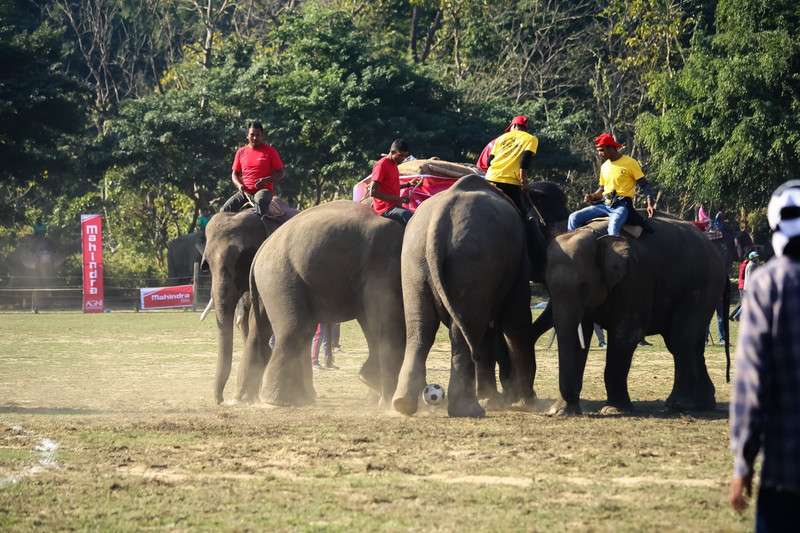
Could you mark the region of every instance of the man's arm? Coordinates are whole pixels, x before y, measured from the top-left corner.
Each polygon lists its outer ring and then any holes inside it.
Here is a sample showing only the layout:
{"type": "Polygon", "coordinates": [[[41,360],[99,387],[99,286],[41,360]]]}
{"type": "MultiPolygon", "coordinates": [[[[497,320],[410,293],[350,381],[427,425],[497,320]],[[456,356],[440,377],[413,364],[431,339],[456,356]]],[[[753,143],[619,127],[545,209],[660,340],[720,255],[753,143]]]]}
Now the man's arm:
{"type": "Polygon", "coordinates": [[[277,183],[282,180],[285,176],[284,168],[273,171],[271,176],[259,179],[256,183],[256,188],[261,188],[265,187],[269,183],[277,183]]]}
{"type": "Polygon", "coordinates": [[[244,185],[242,179],[242,172],[232,171],[232,181],[236,187],[237,191],[244,193],[244,185]]]}
{"type": "Polygon", "coordinates": [[[598,200],[602,198],[604,192],[604,188],[602,185],[593,193],[589,193],[585,194],[584,199],[584,203],[591,204],[598,200]]]}
{"type": "Polygon", "coordinates": [[[371,197],[388,202],[404,204],[410,201],[410,197],[399,196],[395,196],[385,192],[380,189],[380,182],[374,181],[374,179],[371,183],[371,197]]]}
{"type": "Polygon", "coordinates": [[[525,150],[522,155],[520,162],[520,179],[522,190],[525,192],[529,191],[530,187],[527,178],[527,171],[530,164],[532,158],[535,154],[529,150],[525,150]]]}
{"type": "Polygon", "coordinates": [[[653,203],[652,192],[652,188],[650,184],[646,178],[642,177],[637,180],[637,184],[641,187],[646,197],[648,218],[651,218],[655,216],[655,209],[653,203]]]}

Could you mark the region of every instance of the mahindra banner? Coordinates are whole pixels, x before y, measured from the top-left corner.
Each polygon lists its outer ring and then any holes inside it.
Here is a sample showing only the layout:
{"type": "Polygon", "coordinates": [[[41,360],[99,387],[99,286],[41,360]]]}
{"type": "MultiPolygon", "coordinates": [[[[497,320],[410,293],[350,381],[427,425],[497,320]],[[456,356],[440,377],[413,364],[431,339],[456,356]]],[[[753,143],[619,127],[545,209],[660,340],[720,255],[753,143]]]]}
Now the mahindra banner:
{"type": "Polygon", "coordinates": [[[81,215],[83,283],[83,311],[87,313],[104,312],[103,279],[102,234],[101,215],[81,215]]]}
{"type": "Polygon", "coordinates": [[[150,309],[157,309],[183,307],[188,307],[193,305],[193,285],[183,285],[177,286],[154,288],[144,288],[140,289],[141,309],[145,310],[150,309]]]}

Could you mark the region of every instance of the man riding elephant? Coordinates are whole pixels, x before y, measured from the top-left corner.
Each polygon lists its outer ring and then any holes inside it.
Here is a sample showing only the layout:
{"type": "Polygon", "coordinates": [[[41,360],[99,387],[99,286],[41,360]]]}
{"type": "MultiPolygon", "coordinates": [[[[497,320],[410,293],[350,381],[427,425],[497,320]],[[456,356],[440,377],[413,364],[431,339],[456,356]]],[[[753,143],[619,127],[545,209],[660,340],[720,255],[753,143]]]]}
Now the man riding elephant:
{"type": "Polygon", "coordinates": [[[264,217],[268,214],[274,191],[274,184],[282,180],[285,174],[283,164],[275,148],[263,142],[263,125],[259,122],[252,122],[248,124],[247,137],[249,144],[242,147],[237,151],[232,168],[232,180],[238,192],[228,199],[222,208],[222,212],[237,212],[250,200],[251,195],[257,215],[264,217]]]}
{"type": "Polygon", "coordinates": [[[652,197],[652,190],[637,161],[631,157],[620,154],[618,150],[622,145],[616,142],[613,136],[604,133],[594,140],[598,154],[604,159],[600,174],[599,188],[593,193],[586,194],[584,198],[585,203],[590,204],[602,198],[602,203],[584,208],[570,215],[567,230],[572,231],[596,218],[609,217],[608,234],[619,236],[622,225],[627,221],[641,225],[648,231],[652,231],[650,225],[635,212],[632,201],[635,185],[638,184],[643,190],[647,199],[647,210],[648,218],[652,218],[655,213],[652,197]]]}

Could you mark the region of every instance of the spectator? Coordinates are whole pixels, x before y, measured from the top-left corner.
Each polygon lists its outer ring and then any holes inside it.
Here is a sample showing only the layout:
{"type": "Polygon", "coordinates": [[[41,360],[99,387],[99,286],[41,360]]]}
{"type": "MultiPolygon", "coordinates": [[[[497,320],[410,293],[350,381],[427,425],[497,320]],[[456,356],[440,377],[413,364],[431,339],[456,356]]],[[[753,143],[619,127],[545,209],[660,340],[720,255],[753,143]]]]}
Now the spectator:
{"type": "Polygon", "coordinates": [[[700,222],[706,223],[706,230],[708,231],[712,229],[713,221],[707,213],[705,209],[705,205],[704,202],[700,202],[699,205],[697,219],[700,222]]]}
{"type": "Polygon", "coordinates": [[[604,333],[602,327],[595,322],[593,326],[594,328],[594,332],[598,339],[598,348],[604,348],[608,345],[606,345],[604,333]]]}
{"type": "Polygon", "coordinates": [[[47,225],[42,221],[41,217],[37,217],[33,226],[34,235],[44,237],[46,234],[47,229],[47,225]]]}
{"type": "Polygon", "coordinates": [[[314,336],[312,343],[312,368],[316,370],[337,370],[340,368],[334,364],[333,357],[333,324],[319,324],[314,336]],[[319,362],[320,345],[322,346],[325,366],[323,367],[319,362]]]}
{"type": "Polygon", "coordinates": [[[200,216],[197,222],[198,231],[205,234],[205,229],[211,217],[211,211],[209,207],[202,207],[200,211],[200,216]]]}
{"type": "Polygon", "coordinates": [[[744,289],[745,273],[746,267],[749,261],[749,257],[745,257],[745,259],[740,263],[739,272],[738,288],[739,290],[739,300],[733,311],[728,318],[731,320],[738,321],[741,311],[744,295],[744,289]]]}
{"type": "Polygon", "coordinates": [[[776,256],[755,273],[747,286],[736,353],[730,405],[730,442],[735,461],[730,486],[729,501],[734,510],[740,512],[745,508],[752,493],[754,466],[759,450],[763,452],[755,519],[755,531],[796,531],[797,525],[794,513],[800,505],[800,386],[800,292],[800,179],[783,184],[773,194],[768,207],[768,219],[773,232],[772,243],[776,256]]]}
{"type": "Polygon", "coordinates": [[[496,138],[488,143],[484,148],[475,166],[485,172],[488,171],[491,152],[497,140],[496,138]]]}

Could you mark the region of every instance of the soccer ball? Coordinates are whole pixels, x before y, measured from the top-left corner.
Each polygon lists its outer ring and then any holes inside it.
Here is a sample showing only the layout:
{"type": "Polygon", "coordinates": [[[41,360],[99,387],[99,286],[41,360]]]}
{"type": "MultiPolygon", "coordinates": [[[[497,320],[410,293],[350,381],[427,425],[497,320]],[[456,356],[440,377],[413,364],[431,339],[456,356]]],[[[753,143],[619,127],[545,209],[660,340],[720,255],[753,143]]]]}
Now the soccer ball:
{"type": "Polygon", "coordinates": [[[445,390],[441,385],[437,384],[429,384],[424,387],[423,393],[423,397],[425,401],[428,405],[437,405],[441,403],[444,399],[445,395],[445,390]]]}

